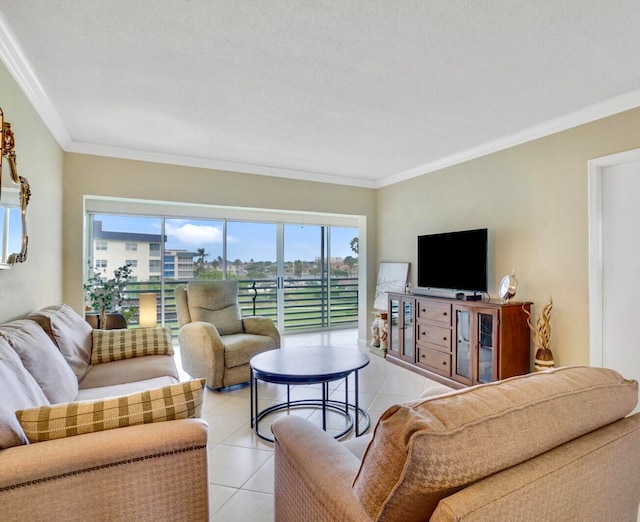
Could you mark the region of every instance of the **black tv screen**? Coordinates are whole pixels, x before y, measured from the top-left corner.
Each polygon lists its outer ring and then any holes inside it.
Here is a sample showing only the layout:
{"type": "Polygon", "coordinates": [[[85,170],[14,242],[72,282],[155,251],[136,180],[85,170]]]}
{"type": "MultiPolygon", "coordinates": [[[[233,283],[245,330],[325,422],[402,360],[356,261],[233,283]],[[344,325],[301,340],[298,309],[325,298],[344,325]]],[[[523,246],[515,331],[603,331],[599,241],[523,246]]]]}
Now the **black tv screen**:
{"type": "Polygon", "coordinates": [[[431,288],[481,292],[487,292],[487,265],[488,233],[487,229],[470,230],[418,236],[417,270],[418,274],[418,286],[424,288],[431,288]]]}

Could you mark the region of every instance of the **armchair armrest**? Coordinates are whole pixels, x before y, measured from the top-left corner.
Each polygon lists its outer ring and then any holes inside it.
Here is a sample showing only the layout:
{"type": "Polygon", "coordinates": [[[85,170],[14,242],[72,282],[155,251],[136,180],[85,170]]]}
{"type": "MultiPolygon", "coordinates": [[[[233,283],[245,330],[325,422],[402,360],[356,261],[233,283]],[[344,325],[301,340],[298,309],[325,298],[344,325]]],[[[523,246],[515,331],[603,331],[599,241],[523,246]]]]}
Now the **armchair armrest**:
{"type": "Polygon", "coordinates": [[[211,388],[218,388],[222,386],[225,365],[224,358],[224,344],[216,327],[210,323],[199,321],[184,324],[180,329],[179,334],[180,355],[183,369],[192,377],[196,378],[203,377],[207,379],[207,386],[211,388]]]}
{"type": "Polygon", "coordinates": [[[248,316],[243,318],[244,329],[246,333],[271,337],[274,341],[276,345],[276,348],[280,348],[281,342],[279,333],[274,323],[270,318],[259,316],[248,316]]]}
{"type": "Polygon", "coordinates": [[[105,519],[122,521],[162,519],[185,520],[208,520],[207,423],[200,419],[186,419],[121,428],[10,448],[0,451],[0,503],[3,507],[3,520],[94,520],[105,519]]]}
{"type": "Polygon", "coordinates": [[[352,482],[360,466],[360,460],[333,437],[305,419],[297,416],[291,416],[278,419],[271,425],[275,440],[275,480],[274,485],[275,519],[281,522],[296,522],[302,520],[334,520],[365,521],[370,522],[370,518],[354,495],[352,489],[352,482]]]}

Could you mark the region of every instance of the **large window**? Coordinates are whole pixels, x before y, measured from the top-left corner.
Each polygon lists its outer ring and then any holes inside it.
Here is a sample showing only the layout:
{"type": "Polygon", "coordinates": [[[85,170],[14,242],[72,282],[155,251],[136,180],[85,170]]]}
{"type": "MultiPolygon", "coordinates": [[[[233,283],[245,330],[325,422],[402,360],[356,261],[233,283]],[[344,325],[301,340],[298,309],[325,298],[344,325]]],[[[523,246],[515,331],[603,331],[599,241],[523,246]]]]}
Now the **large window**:
{"type": "Polygon", "coordinates": [[[112,277],[111,271],[125,264],[132,267],[132,280],[127,289],[128,320],[131,325],[136,325],[138,296],[143,292],[157,292],[160,304],[159,317],[161,323],[176,327],[174,288],[194,280],[237,279],[240,283],[240,302],[244,315],[265,315],[275,320],[280,330],[322,328],[356,324],[358,315],[358,228],[315,224],[298,224],[233,220],[220,220],[89,213],[88,262],[105,270],[105,277],[112,277]]]}

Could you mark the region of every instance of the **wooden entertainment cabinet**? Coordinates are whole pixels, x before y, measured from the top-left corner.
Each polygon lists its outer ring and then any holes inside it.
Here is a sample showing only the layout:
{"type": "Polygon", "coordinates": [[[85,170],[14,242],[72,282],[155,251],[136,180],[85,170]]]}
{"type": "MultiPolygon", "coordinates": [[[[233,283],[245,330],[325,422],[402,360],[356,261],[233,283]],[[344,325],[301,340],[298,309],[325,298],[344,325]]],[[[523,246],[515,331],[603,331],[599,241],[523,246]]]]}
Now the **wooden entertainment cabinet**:
{"type": "Polygon", "coordinates": [[[418,295],[389,293],[388,309],[389,333],[387,359],[392,362],[452,387],[457,388],[490,382],[530,372],[531,363],[530,348],[530,332],[523,306],[529,312],[531,303],[516,302],[505,304],[493,301],[470,301],[418,295]]]}

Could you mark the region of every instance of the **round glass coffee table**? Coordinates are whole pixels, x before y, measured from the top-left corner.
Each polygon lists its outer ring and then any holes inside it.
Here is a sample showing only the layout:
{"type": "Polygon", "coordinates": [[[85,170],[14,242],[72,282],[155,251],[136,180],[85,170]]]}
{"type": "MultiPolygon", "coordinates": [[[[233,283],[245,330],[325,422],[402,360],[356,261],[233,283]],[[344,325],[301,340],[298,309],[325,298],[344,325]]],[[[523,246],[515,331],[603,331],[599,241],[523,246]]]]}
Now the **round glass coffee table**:
{"type": "Polygon", "coordinates": [[[274,412],[299,408],[317,408],[322,410],[322,429],[327,430],[327,411],[333,411],[345,417],[346,428],[334,437],[341,438],[353,429],[356,437],[366,432],[370,424],[370,417],[359,405],[358,393],[359,389],[358,371],[369,364],[369,356],[357,349],[332,346],[309,346],[303,347],[276,349],[256,355],[250,361],[252,374],[251,383],[251,424],[258,436],[273,443],[273,438],[261,433],[259,429],[259,422],[266,416],[274,412]],[[258,412],[258,381],[287,385],[287,400],[258,412]],[[290,400],[290,385],[322,384],[322,399],[312,399],[290,400]],[[329,400],[329,383],[341,379],[345,379],[345,400],[329,400]],[[349,403],[348,397],[349,387],[348,377],[354,373],[354,404],[349,403]]]}

